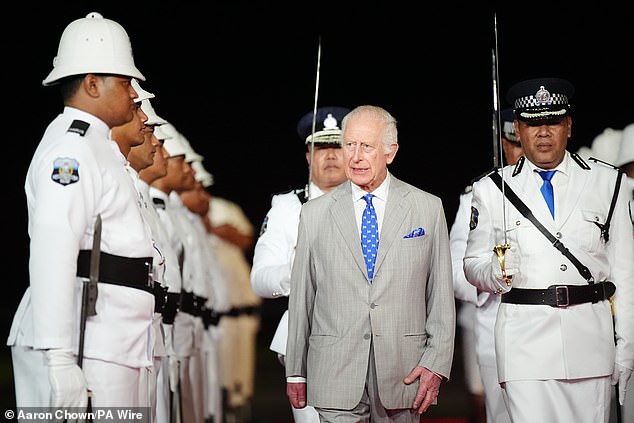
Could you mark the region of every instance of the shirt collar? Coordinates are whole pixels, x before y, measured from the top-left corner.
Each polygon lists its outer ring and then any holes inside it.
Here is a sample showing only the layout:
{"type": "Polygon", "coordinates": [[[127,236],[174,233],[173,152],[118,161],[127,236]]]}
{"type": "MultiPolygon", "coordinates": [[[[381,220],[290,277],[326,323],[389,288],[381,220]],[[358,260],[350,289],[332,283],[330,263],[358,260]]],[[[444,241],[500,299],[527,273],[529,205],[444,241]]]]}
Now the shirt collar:
{"type": "MultiPolygon", "coordinates": [[[[381,185],[371,192],[375,197],[383,201],[386,201],[390,183],[391,179],[390,173],[388,171],[386,178],[381,184],[381,185]]],[[[362,199],[368,192],[362,189],[357,185],[351,182],[352,189],[352,193],[353,201],[358,201],[362,199]]]]}
{"type": "MultiPolygon", "coordinates": [[[[570,155],[567,150],[561,163],[553,169],[549,170],[557,170],[565,175],[569,175],[570,171],[571,160],[570,155]]],[[[538,167],[529,160],[526,161],[531,172],[537,172],[546,170],[538,167]]]]}

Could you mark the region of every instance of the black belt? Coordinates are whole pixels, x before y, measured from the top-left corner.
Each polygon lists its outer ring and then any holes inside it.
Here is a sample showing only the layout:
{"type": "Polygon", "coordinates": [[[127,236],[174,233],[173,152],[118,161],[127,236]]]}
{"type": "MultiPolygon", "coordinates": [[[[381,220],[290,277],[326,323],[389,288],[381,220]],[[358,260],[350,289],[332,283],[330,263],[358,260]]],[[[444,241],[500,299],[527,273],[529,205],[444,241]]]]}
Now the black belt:
{"type": "Polygon", "coordinates": [[[198,317],[202,316],[202,312],[205,308],[205,305],[207,301],[207,298],[193,294],[194,293],[182,290],[180,300],[180,311],[182,311],[193,316],[198,317]]]}
{"type": "Polygon", "coordinates": [[[157,313],[163,313],[168,300],[168,287],[161,286],[159,282],[155,282],[153,288],[153,292],[155,299],[155,307],[154,311],[157,313]]]}
{"type": "MultiPolygon", "coordinates": [[[[152,257],[131,258],[119,256],[101,252],[100,257],[99,275],[98,280],[100,282],[135,288],[153,293],[152,283],[150,281],[150,272],[152,264],[152,257]]],[[[86,278],[90,278],[90,262],[91,250],[80,250],[77,261],[77,276],[86,278]]]]}
{"type": "Polygon", "coordinates": [[[163,322],[167,324],[173,324],[177,312],[179,311],[180,305],[181,294],[177,293],[167,292],[166,297],[166,302],[163,308],[162,312],[163,318],[163,322]]]}
{"type": "Polygon", "coordinates": [[[502,295],[501,302],[504,303],[534,305],[548,305],[552,307],[565,307],[590,302],[594,303],[608,299],[615,293],[616,288],[613,282],[608,281],[598,283],[585,285],[552,285],[546,289],[532,289],[514,288],[502,295]]]}

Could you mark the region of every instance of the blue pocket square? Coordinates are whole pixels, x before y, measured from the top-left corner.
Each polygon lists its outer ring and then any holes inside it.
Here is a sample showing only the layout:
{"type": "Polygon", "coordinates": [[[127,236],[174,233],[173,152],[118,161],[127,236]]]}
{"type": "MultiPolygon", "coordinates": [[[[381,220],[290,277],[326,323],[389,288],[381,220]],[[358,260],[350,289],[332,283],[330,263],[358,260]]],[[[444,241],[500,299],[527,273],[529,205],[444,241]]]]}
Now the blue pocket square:
{"type": "Polygon", "coordinates": [[[421,236],[425,235],[425,232],[423,228],[419,227],[420,228],[415,229],[410,233],[404,236],[403,238],[412,238],[421,236]]]}

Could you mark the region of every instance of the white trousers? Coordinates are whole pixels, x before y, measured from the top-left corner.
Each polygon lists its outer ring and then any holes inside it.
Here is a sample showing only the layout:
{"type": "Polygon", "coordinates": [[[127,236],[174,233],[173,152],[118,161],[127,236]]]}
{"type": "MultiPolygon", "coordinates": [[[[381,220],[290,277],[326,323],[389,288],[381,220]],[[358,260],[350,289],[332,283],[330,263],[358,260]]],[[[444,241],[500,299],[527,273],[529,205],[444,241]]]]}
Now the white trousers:
{"type": "Polygon", "coordinates": [[[497,366],[487,366],[481,365],[479,366],[485,393],[485,406],[487,423],[511,423],[510,417],[504,400],[503,393],[498,380],[497,366]]]}
{"type": "MultiPolygon", "coordinates": [[[[143,368],[133,368],[99,360],[84,358],[82,367],[91,396],[92,407],[106,407],[150,407],[149,389],[149,369],[143,368]]],[[[43,350],[35,350],[29,347],[12,346],[12,360],[14,375],[17,407],[49,407],[51,399],[51,389],[48,377],[48,361],[43,350]]]]}
{"type": "Polygon", "coordinates": [[[610,377],[605,377],[568,380],[531,380],[507,381],[504,391],[505,400],[513,423],[560,423],[564,422],[585,423],[609,423],[611,390],[610,377]]]}

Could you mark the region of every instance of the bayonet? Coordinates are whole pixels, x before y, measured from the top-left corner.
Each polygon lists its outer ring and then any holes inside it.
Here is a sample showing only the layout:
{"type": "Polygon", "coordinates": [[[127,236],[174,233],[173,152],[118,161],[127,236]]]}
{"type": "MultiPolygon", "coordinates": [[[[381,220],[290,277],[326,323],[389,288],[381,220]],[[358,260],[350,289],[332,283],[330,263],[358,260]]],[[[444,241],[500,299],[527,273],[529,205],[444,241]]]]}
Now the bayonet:
{"type": "Polygon", "coordinates": [[[89,279],[83,281],[82,292],[82,302],[81,307],[79,343],[77,363],[81,368],[83,363],[84,349],[85,328],[87,317],[96,315],[97,283],[99,278],[100,260],[100,251],[102,224],[102,220],[100,214],[98,214],[94,226],[93,241],[90,260],[89,279]]]}

